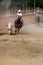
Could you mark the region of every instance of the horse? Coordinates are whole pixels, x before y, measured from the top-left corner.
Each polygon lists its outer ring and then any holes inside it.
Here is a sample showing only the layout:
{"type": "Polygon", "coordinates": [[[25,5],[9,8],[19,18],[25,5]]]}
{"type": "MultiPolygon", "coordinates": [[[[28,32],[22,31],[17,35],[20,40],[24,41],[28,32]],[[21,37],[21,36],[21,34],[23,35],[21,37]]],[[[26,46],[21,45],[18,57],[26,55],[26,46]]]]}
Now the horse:
{"type": "Polygon", "coordinates": [[[18,35],[20,30],[23,25],[23,19],[19,19],[18,17],[18,19],[14,21],[15,33],[16,35],[18,32],[18,35]]]}
{"type": "Polygon", "coordinates": [[[34,18],[36,19],[36,24],[37,22],[39,27],[40,19],[40,15],[38,15],[34,18]]]}

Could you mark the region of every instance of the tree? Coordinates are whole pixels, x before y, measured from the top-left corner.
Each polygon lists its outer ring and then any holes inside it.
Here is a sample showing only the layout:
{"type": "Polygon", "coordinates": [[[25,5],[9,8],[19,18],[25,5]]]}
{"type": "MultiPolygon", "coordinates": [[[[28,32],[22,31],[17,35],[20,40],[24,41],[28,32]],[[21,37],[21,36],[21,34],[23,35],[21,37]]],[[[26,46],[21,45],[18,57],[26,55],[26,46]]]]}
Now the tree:
{"type": "Polygon", "coordinates": [[[2,0],[0,0],[1,3],[2,0]]]}

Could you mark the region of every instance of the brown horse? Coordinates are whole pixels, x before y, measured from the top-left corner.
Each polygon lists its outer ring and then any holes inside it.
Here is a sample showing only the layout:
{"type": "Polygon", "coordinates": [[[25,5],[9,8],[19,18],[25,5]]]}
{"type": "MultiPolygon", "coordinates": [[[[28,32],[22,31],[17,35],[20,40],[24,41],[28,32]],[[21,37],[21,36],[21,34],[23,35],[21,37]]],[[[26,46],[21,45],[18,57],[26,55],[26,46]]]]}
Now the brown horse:
{"type": "Polygon", "coordinates": [[[15,34],[19,33],[20,30],[23,25],[23,20],[18,18],[19,19],[15,20],[14,24],[15,30],[15,34]]]}

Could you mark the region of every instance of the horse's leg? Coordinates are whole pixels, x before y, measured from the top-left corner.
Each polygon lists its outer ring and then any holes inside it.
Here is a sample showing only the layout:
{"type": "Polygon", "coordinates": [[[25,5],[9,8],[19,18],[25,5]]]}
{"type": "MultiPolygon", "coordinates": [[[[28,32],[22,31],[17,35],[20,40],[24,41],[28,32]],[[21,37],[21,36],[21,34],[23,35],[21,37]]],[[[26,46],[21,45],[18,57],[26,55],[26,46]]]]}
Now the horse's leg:
{"type": "Polygon", "coordinates": [[[18,31],[18,35],[21,28],[19,26],[18,31]]]}
{"type": "Polygon", "coordinates": [[[17,30],[16,26],[15,29],[15,35],[17,31],[17,30]]]}
{"type": "Polygon", "coordinates": [[[19,35],[20,28],[18,28],[18,33],[19,35]]]}
{"type": "Polygon", "coordinates": [[[36,25],[39,26],[39,19],[40,18],[36,17],[36,25]]]}
{"type": "Polygon", "coordinates": [[[22,26],[22,24],[20,24],[18,28],[18,34],[22,26]]]}
{"type": "Polygon", "coordinates": [[[38,27],[40,24],[40,16],[38,19],[38,27]]]}
{"type": "Polygon", "coordinates": [[[17,32],[19,35],[19,29],[18,27],[17,32]]]}

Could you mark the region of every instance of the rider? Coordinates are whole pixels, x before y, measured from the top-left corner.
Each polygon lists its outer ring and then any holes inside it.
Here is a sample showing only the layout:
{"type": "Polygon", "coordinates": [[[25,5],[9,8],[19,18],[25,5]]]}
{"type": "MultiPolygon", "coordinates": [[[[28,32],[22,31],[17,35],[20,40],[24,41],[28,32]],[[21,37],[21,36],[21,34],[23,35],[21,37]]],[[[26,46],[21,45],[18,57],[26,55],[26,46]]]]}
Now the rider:
{"type": "Polygon", "coordinates": [[[17,18],[14,23],[15,25],[14,24],[15,28],[15,34],[17,29],[18,29],[18,34],[19,32],[19,31],[23,25],[22,14],[21,10],[18,10],[17,14],[17,18]]]}
{"type": "Polygon", "coordinates": [[[17,13],[17,18],[22,19],[22,11],[19,9],[17,13]]]}
{"type": "Polygon", "coordinates": [[[40,12],[39,7],[36,12],[36,21],[39,22],[40,22],[40,12]]]}
{"type": "Polygon", "coordinates": [[[19,9],[17,13],[17,21],[16,19],[15,24],[17,24],[21,26],[22,27],[23,22],[22,17],[22,13],[20,9],[19,9]]]}

